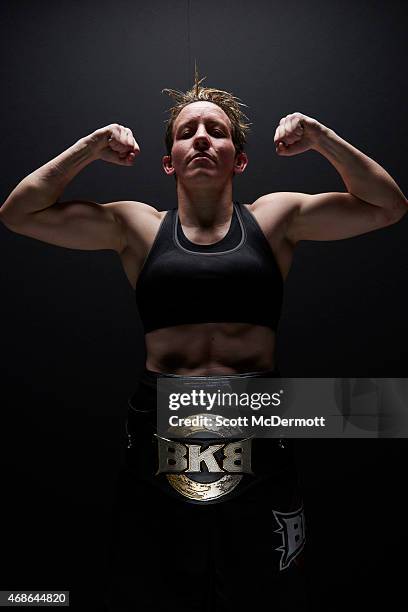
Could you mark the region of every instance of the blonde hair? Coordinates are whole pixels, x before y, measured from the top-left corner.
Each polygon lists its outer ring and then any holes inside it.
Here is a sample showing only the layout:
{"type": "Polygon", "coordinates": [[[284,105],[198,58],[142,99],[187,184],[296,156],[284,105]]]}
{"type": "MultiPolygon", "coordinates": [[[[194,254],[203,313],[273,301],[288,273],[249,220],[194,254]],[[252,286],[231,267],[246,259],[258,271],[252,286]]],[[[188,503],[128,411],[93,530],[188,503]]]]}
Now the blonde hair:
{"type": "Polygon", "coordinates": [[[165,141],[167,152],[170,156],[173,144],[173,128],[175,120],[183,108],[189,104],[199,101],[206,101],[211,102],[219,106],[226,114],[231,122],[231,136],[237,153],[243,152],[246,141],[246,136],[250,130],[250,123],[246,121],[248,118],[239,107],[247,106],[240,102],[238,98],[231,93],[223,90],[213,88],[201,87],[200,84],[207,77],[204,77],[199,80],[197,66],[195,66],[195,82],[192,88],[185,92],[172,89],[163,89],[161,93],[166,93],[172,97],[176,104],[168,110],[170,116],[166,121],[166,128],[165,141]]]}

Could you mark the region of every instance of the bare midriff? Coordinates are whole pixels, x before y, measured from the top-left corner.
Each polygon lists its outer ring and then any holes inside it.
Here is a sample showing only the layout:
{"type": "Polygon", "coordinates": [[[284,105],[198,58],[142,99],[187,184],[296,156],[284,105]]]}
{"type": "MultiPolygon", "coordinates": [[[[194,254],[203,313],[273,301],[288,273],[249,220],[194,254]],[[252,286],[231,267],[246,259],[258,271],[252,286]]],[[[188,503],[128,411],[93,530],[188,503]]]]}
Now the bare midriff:
{"type": "Polygon", "coordinates": [[[146,361],[146,369],[157,372],[191,376],[227,374],[231,375],[247,372],[266,372],[274,369],[275,333],[270,327],[241,323],[208,323],[180,325],[158,329],[145,334],[147,356],[146,361]]]}

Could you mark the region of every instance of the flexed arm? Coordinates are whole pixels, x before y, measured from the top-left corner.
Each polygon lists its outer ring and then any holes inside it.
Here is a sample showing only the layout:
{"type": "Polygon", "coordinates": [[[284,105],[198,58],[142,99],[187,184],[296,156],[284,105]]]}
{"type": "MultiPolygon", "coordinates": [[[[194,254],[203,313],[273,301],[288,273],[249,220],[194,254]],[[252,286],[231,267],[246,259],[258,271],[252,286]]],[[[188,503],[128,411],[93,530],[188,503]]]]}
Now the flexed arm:
{"type": "MultiPolygon", "coordinates": [[[[300,113],[293,113],[281,119],[275,134],[274,140],[277,154],[281,156],[293,156],[311,149],[317,151],[330,161],[342,177],[348,193],[339,193],[335,192],[312,195],[299,193],[290,193],[281,194],[281,200],[287,207],[290,221],[287,225],[287,237],[293,243],[303,240],[334,240],[354,236],[395,223],[408,211],[407,200],[391,176],[376,162],[344,140],[333,131],[312,118],[300,113]]],[[[269,195],[265,195],[256,202],[258,207],[267,204],[269,195]]]]}
{"type": "Polygon", "coordinates": [[[0,209],[0,220],[13,231],[57,245],[81,249],[97,249],[112,248],[119,251],[122,247],[122,230],[109,204],[104,206],[91,202],[80,201],[56,203],[70,181],[90,163],[98,159],[121,165],[131,166],[140,151],[131,130],[117,124],[110,124],[79,140],[68,149],[24,178],[10,194],[0,209]]]}

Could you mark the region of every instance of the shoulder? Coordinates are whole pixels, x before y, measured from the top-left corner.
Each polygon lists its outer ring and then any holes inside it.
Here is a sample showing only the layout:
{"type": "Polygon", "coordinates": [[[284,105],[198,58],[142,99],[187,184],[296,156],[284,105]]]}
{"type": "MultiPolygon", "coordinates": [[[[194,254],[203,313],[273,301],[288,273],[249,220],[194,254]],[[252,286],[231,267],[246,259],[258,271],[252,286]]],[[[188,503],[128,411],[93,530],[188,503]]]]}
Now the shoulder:
{"type": "Polygon", "coordinates": [[[259,213],[272,208],[277,212],[284,214],[292,210],[301,204],[305,194],[294,192],[273,192],[261,196],[258,198],[251,204],[246,206],[254,213],[255,212],[259,213]]]}
{"type": "Polygon", "coordinates": [[[275,192],[261,196],[251,204],[245,206],[254,216],[268,238],[283,238],[286,234],[289,224],[300,208],[305,194],[293,192],[275,192]]]}
{"type": "Polygon", "coordinates": [[[161,223],[167,212],[168,211],[158,211],[154,206],[138,201],[119,201],[103,204],[104,208],[110,211],[115,218],[116,222],[121,226],[123,241],[123,248],[136,253],[143,253],[149,250],[152,243],[161,223]]]}
{"type": "Polygon", "coordinates": [[[138,201],[117,201],[103,204],[104,208],[111,212],[118,220],[124,223],[137,220],[140,218],[145,220],[150,219],[162,219],[165,215],[167,211],[158,211],[154,206],[138,201]]]}

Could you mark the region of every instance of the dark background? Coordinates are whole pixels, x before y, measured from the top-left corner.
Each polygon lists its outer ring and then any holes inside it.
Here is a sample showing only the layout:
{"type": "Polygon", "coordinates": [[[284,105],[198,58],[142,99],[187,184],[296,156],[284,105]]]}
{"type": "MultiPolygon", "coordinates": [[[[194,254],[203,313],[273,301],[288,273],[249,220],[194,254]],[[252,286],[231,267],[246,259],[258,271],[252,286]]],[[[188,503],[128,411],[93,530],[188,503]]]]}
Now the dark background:
{"type": "MultiPolygon", "coordinates": [[[[406,80],[404,73],[406,22],[404,2],[366,1],[345,2],[187,1],[141,3],[127,0],[89,2],[3,2],[1,26],[2,138],[2,202],[21,179],[95,129],[116,121],[131,128],[142,150],[133,169],[95,161],[70,184],[61,199],[85,198],[102,203],[124,199],[144,201],[162,210],[176,206],[175,183],[160,170],[164,146],[164,121],[172,100],[160,91],[166,87],[186,90],[192,83],[195,57],[206,85],[231,91],[245,102],[253,128],[247,149],[250,163],[244,175],[234,180],[234,198],[248,204],[264,193],[279,191],[323,192],[345,190],[340,178],[327,161],[314,152],[283,159],[274,154],[273,134],[281,117],[297,110],[317,119],[385,166],[406,194],[406,80]]],[[[132,290],[114,251],[87,252],[55,247],[14,233],[0,225],[2,314],[2,475],[4,487],[1,589],[70,588],[76,608],[100,609],[93,589],[100,589],[104,580],[109,515],[122,454],[126,402],[144,362],[143,337],[132,290]]],[[[405,377],[408,332],[405,284],[408,253],[406,217],[397,225],[359,237],[335,242],[301,242],[288,281],[278,339],[280,367],[285,376],[405,377]]],[[[402,491],[405,486],[406,440],[310,440],[299,442],[298,453],[307,513],[309,571],[315,610],[335,610],[380,602],[402,611],[403,551],[407,544],[402,491]]]]}

